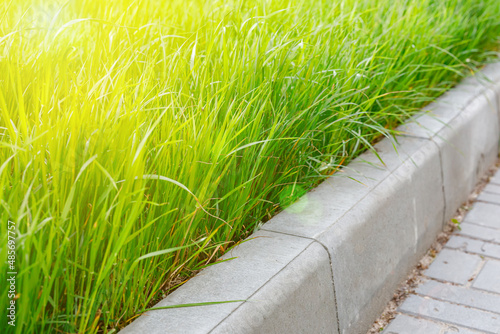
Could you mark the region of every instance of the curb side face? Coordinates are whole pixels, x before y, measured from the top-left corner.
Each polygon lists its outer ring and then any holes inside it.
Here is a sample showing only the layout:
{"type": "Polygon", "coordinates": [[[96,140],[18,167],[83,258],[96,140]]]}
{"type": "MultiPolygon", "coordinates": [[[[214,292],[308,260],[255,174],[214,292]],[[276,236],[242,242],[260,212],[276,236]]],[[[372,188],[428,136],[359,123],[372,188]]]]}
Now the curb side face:
{"type": "Polygon", "coordinates": [[[318,240],[328,247],[332,260],[332,266],[339,308],[340,333],[359,333],[366,330],[391,298],[395,288],[411,269],[420,256],[427,250],[442,227],[444,204],[438,149],[434,143],[426,140],[420,150],[413,154],[411,159],[403,164],[335,224],[321,235],[318,240]]]}
{"type": "MultiPolygon", "coordinates": [[[[312,240],[264,231],[259,231],[224,255],[222,259],[237,258],[208,267],[153,307],[158,307],[183,304],[227,301],[236,300],[247,300],[270,281],[311,244],[312,240]]],[[[176,308],[150,311],[144,314],[131,324],[121,331],[121,333],[143,333],[147,334],[164,333],[168,327],[168,333],[208,333],[240,306],[242,302],[190,307],[176,308]]]]}
{"type": "Polygon", "coordinates": [[[500,136],[499,127],[497,97],[494,91],[488,90],[473,100],[471,104],[445,128],[432,138],[440,148],[444,173],[444,188],[446,200],[446,219],[452,217],[456,210],[468,197],[480,177],[494,162],[498,154],[498,140],[491,140],[500,136]]]}
{"type": "Polygon", "coordinates": [[[338,333],[335,298],[332,279],[331,268],[328,253],[320,244],[314,242],[248,300],[214,329],[211,334],[256,333],[338,333]]]}

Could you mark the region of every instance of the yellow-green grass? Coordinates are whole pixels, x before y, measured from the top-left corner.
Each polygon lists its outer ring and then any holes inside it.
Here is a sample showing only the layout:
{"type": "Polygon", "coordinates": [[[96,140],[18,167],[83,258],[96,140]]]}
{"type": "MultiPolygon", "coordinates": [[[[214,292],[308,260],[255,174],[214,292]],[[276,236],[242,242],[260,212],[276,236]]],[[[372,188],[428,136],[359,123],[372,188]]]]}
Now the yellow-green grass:
{"type": "Polygon", "coordinates": [[[7,282],[8,221],[15,223],[16,327],[7,325],[8,289],[1,289],[1,333],[96,333],[116,330],[195,271],[213,262],[221,253],[350,159],[411,114],[453,85],[465,74],[470,74],[490,58],[499,32],[500,0],[392,0],[212,1],[190,0],[82,1],[0,0],[0,282],[7,282]]]}

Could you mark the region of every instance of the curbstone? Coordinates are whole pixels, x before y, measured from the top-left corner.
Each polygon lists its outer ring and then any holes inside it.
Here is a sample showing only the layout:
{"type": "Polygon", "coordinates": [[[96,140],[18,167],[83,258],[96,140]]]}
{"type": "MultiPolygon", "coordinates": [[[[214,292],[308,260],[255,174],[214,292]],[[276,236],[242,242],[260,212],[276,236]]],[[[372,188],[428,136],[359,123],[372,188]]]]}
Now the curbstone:
{"type": "Polygon", "coordinates": [[[478,196],[477,200],[483,202],[499,205],[500,205],[500,194],[499,194],[483,192],[478,196]]]}
{"type": "Polygon", "coordinates": [[[314,333],[338,333],[335,299],[332,286],[332,276],[328,254],[322,246],[317,243],[313,243],[269,282],[237,309],[214,329],[211,333],[221,333],[283,333],[287,332],[314,333]]]}
{"type": "Polygon", "coordinates": [[[454,250],[447,249],[443,249],[434,260],[428,269],[424,271],[424,275],[443,281],[446,281],[455,283],[465,285],[475,272],[481,262],[481,258],[478,256],[454,250]]]}
{"type": "Polygon", "coordinates": [[[490,89],[485,95],[481,95],[472,101],[464,111],[450,122],[448,127],[442,129],[433,139],[440,148],[443,167],[444,187],[446,202],[446,217],[451,217],[459,206],[466,201],[478,180],[495,161],[498,155],[498,139],[500,135],[498,124],[498,114],[495,109],[499,106],[492,106],[492,101],[496,99],[490,89]]]}
{"type": "Polygon", "coordinates": [[[492,260],[488,260],[476,278],[472,286],[474,288],[492,292],[500,294],[500,261],[492,260]]]}
{"type": "Polygon", "coordinates": [[[500,85],[492,83],[500,81],[500,63],[487,65],[477,76],[468,78],[426,108],[429,112],[421,113],[415,116],[413,121],[408,122],[397,128],[404,135],[431,139],[439,145],[442,162],[444,185],[446,204],[445,217],[451,217],[457,208],[465,201],[479,179],[494,162],[498,154],[498,138],[500,138],[500,112],[499,103],[500,85]]]}
{"type": "Polygon", "coordinates": [[[483,203],[479,202],[475,203],[474,207],[469,211],[464,219],[465,222],[467,222],[487,227],[496,228],[500,228],[500,205],[493,204],[489,203],[483,203]]]}
{"type": "MultiPolygon", "coordinates": [[[[224,255],[222,259],[236,258],[205,269],[155,306],[235,300],[243,302],[148,311],[124,329],[122,333],[307,333],[358,334],[366,331],[391,299],[395,289],[430,246],[446,222],[467,197],[478,179],[497,158],[500,133],[500,63],[488,66],[475,77],[468,78],[426,108],[429,112],[421,113],[397,129],[403,134],[395,138],[396,142],[387,138],[376,144],[375,148],[383,163],[370,151],[363,153],[349,164],[268,222],[248,239],[224,255]]],[[[500,230],[463,222],[461,235],[500,243],[500,230]]],[[[411,308],[412,299],[402,304],[411,308]]],[[[489,314],[477,313],[479,318],[489,314]]],[[[477,261],[478,256],[468,255],[477,261]]],[[[444,314],[454,319],[454,314],[444,314]]]]}
{"type": "Polygon", "coordinates": [[[469,223],[465,222],[461,224],[461,229],[458,234],[491,242],[498,244],[500,244],[500,230],[469,223]]]}
{"type": "Polygon", "coordinates": [[[484,241],[467,238],[460,236],[455,235],[450,238],[445,247],[459,250],[484,256],[500,259],[500,245],[489,243],[484,241]]]}

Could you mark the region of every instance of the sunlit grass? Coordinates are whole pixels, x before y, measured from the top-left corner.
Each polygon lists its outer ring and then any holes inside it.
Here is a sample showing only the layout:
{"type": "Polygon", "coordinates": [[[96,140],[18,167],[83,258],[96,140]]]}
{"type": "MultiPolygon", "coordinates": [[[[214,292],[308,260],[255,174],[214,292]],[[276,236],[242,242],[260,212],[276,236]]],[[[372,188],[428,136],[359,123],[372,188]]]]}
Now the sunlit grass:
{"type": "Polygon", "coordinates": [[[18,1],[0,1],[0,259],[0,281],[6,282],[7,219],[17,223],[17,315],[15,328],[6,325],[7,289],[1,289],[1,333],[94,333],[118,328],[201,267],[214,261],[222,252],[354,156],[395,125],[485,62],[499,32],[500,0],[405,0],[201,1],[18,1]]]}

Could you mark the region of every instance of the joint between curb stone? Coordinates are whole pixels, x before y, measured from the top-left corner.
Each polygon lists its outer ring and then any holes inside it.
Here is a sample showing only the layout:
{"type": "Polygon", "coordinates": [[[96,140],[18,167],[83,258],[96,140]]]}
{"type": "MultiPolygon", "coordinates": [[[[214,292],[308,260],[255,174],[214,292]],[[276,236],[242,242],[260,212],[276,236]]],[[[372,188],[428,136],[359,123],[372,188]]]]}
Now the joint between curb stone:
{"type": "MultiPolygon", "coordinates": [[[[302,236],[294,234],[288,233],[269,230],[268,230],[264,228],[260,229],[261,230],[269,232],[277,233],[285,235],[297,237],[310,240],[313,242],[310,244],[316,243],[320,245],[326,252],[329,260],[331,277],[332,287],[334,297],[335,305],[335,311],[337,326],[339,333],[341,332],[338,305],[339,305],[337,297],[333,268],[332,258],[330,252],[329,252],[327,247],[323,243],[318,240],[314,238],[302,236]]],[[[303,253],[301,251],[301,253],[299,255],[303,253]]]]}
{"type": "Polygon", "coordinates": [[[321,242],[315,239],[313,239],[313,240],[324,248],[328,256],[329,261],[330,265],[330,269],[332,282],[332,286],[335,303],[335,308],[337,327],[340,334],[341,332],[340,322],[338,306],[339,305],[337,297],[335,282],[334,274],[333,269],[333,265],[331,255],[326,246],[321,242]]]}
{"type": "MultiPolygon", "coordinates": [[[[314,239],[295,235],[286,233],[271,231],[264,229],[259,229],[261,230],[274,233],[298,237],[311,240],[312,242],[308,245],[298,254],[290,260],[290,262],[273,275],[257,289],[246,299],[249,299],[256,294],[269,282],[278,275],[292,262],[305,252],[305,250],[317,240],[314,239]]],[[[239,305],[225,317],[218,322],[213,328],[208,331],[208,334],[212,333],[218,327],[237,310],[247,302],[244,301],[239,305]]],[[[335,306],[336,312],[338,315],[337,304],[335,306]]],[[[330,262],[331,262],[330,254],[327,252],[330,262]]],[[[335,291],[334,292],[334,296],[336,296],[335,291]]],[[[337,324],[338,322],[338,316],[337,318],[337,324]]],[[[331,269],[331,264],[330,267],[331,269]]],[[[335,301],[336,303],[336,298],[335,301]]]]}

